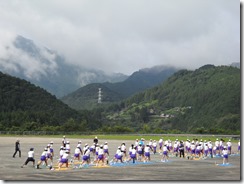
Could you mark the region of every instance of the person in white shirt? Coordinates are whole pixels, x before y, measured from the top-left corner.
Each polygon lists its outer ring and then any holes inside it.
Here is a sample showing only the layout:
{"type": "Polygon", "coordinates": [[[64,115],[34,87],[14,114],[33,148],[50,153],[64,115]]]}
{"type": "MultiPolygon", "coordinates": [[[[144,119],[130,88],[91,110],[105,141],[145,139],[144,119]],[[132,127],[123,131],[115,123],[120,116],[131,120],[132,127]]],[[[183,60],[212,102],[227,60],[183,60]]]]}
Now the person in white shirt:
{"type": "Polygon", "coordinates": [[[201,144],[198,144],[196,147],[195,153],[196,157],[200,157],[201,155],[201,144]]]}
{"type": "Polygon", "coordinates": [[[122,143],[121,146],[121,153],[122,151],[125,157],[127,156],[126,151],[126,147],[125,143],[122,143]]]}
{"type": "Polygon", "coordinates": [[[98,151],[98,155],[97,159],[96,166],[98,166],[99,162],[102,161],[102,165],[104,165],[104,154],[103,145],[100,145],[100,147],[98,151]]]}
{"type": "Polygon", "coordinates": [[[151,151],[153,151],[152,145],[153,143],[152,139],[150,139],[149,143],[148,143],[151,151]]]}
{"type": "Polygon", "coordinates": [[[231,154],[232,146],[231,140],[229,139],[230,140],[226,143],[227,145],[228,154],[230,155],[231,154]]]}
{"type": "Polygon", "coordinates": [[[144,157],[143,152],[142,148],[143,149],[141,144],[140,142],[137,148],[137,160],[142,160],[144,157]]]}
{"type": "Polygon", "coordinates": [[[62,157],[62,158],[59,163],[58,166],[59,171],[60,169],[64,163],[68,169],[68,161],[69,151],[67,150],[66,149],[62,157]]]}
{"type": "Polygon", "coordinates": [[[220,144],[218,138],[217,138],[215,142],[216,152],[216,154],[220,154],[220,144]]]}
{"type": "Polygon", "coordinates": [[[228,164],[228,151],[226,146],[225,145],[222,152],[223,156],[223,164],[228,164]]]}
{"type": "Polygon", "coordinates": [[[112,164],[113,160],[114,162],[118,162],[120,160],[121,163],[123,163],[123,158],[122,160],[123,156],[123,152],[121,151],[121,147],[119,146],[114,157],[115,158],[110,161],[112,164]]]}
{"type": "Polygon", "coordinates": [[[216,157],[216,152],[217,154],[216,150],[217,150],[216,146],[213,147],[213,152],[212,152],[215,157],[216,157]]]}
{"type": "Polygon", "coordinates": [[[96,144],[95,147],[95,154],[94,161],[95,163],[98,159],[98,153],[100,148],[98,144],[96,144]]]}
{"type": "Polygon", "coordinates": [[[208,151],[211,157],[212,159],[213,157],[213,146],[211,141],[209,141],[208,144],[208,151]]]}
{"type": "Polygon", "coordinates": [[[29,161],[30,163],[30,161],[33,162],[33,168],[35,165],[34,152],[34,148],[30,148],[30,151],[28,153],[28,157],[26,161],[25,162],[21,167],[22,168],[25,166],[23,165],[27,165],[29,161]]]}
{"type": "Polygon", "coordinates": [[[173,152],[176,157],[178,156],[178,142],[176,140],[173,145],[173,152]]]}
{"type": "Polygon", "coordinates": [[[164,162],[168,161],[168,153],[169,151],[166,144],[163,146],[163,153],[161,161],[164,162]]]}
{"type": "Polygon", "coordinates": [[[135,163],[136,157],[136,153],[137,155],[136,151],[137,152],[133,144],[132,144],[130,148],[129,147],[129,152],[130,158],[126,161],[129,162],[131,160],[133,160],[133,163],[135,163]]]}
{"type": "Polygon", "coordinates": [[[61,146],[60,149],[59,156],[60,154],[60,159],[58,160],[61,160],[63,155],[65,151],[63,146],[61,146]]]}
{"type": "Polygon", "coordinates": [[[185,143],[185,148],[188,155],[190,152],[190,146],[191,144],[189,139],[187,139],[187,141],[185,143]]]}
{"type": "Polygon", "coordinates": [[[156,151],[157,147],[157,143],[156,140],[154,140],[152,145],[153,149],[153,153],[156,154],[157,150],[156,151]]]}
{"type": "Polygon", "coordinates": [[[78,160],[79,162],[80,159],[81,151],[79,146],[77,145],[76,149],[75,147],[74,160],[78,160]]]}
{"type": "Polygon", "coordinates": [[[96,145],[94,142],[93,145],[89,146],[91,147],[89,148],[91,153],[93,153],[93,157],[95,155],[96,145]]]}
{"type": "Polygon", "coordinates": [[[192,144],[190,146],[191,152],[191,156],[195,156],[195,152],[196,146],[194,142],[192,142],[192,144]]]}
{"type": "Polygon", "coordinates": [[[70,151],[68,152],[71,153],[70,142],[68,140],[66,143],[66,150],[70,151]]]}
{"type": "Polygon", "coordinates": [[[53,141],[51,141],[50,144],[50,151],[52,156],[52,160],[54,157],[54,152],[53,145],[53,141]]]}
{"type": "Polygon", "coordinates": [[[239,154],[240,152],[240,140],[239,138],[238,145],[238,149],[237,150],[239,154]]]}
{"type": "Polygon", "coordinates": [[[209,152],[209,148],[207,143],[205,144],[204,145],[204,156],[207,157],[209,152]]]}
{"type": "Polygon", "coordinates": [[[81,149],[80,150],[81,155],[82,153],[82,147],[81,143],[83,142],[79,141],[78,140],[77,148],[81,149]]]}
{"type": "Polygon", "coordinates": [[[47,146],[47,162],[49,158],[51,162],[51,166],[53,162],[53,159],[51,151],[51,146],[49,143],[47,146]]]}
{"type": "Polygon", "coordinates": [[[108,144],[109,143],[105,142],[103,147],[104,153],[104,159],[107,164],[108,164],[109,156],[109,149],[108,144]]]}
{"type": "Polygon", "coordinates": [[[162,150],[163,142],[163,138],[160,138],[158,144],[159,142],[159,152],[163,151],[162,150]]]}
{"type": "Polygon", "coordinates": [[[149,144],[147,144],[144,151],[144,162],[146,162],[150,161],[150,148],[149,144]]]}
{"type": "Polygon", "coordinates": [[[87,150],[88,146],[90,151],[91,152],[90,148],[88,144],[89,143],[86,143],[83,148],[81,154],[82,154],[87,150]]]}
{"type": "Polygon", "coordinates": [[[39,165],[44,162],[45,162],[46,166],[48,165],[47,162],[47,148],[45,148],[41,155],[39,162],[37,164],[37,169],[39,169],[39,165]]]}
{"type": "Polygon", "coordinates": [[[104,151],[104,154],[106,157],[109,156],[109,149],[108,144],[109,143],[105,142],[103,147],[104,151]]]}
{"type": "Polygon", "coordinates": [[[82,152],[84,153],[82,159],[82,163],[79,165],[83,166],[85,163],[85,161],[88,165],[90,162],[90,150],[88,145],[85,150],[82,152]]]}
{"type": "Polygon", "coordinates": [[[220,139],[219,144],[219,148],[221,153],[224,147],[224,142],[223,144],[224,140],[222,139],[220,139]]]}

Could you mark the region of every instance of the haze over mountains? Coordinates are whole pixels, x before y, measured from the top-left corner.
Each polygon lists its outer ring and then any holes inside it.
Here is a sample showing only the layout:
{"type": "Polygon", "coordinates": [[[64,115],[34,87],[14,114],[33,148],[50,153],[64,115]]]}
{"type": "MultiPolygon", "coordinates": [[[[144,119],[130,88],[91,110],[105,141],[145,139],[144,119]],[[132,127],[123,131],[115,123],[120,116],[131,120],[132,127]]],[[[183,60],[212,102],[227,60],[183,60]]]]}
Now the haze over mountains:
{"type": "MultiPolygon", "coordinates": [[[[130,76],[119,73],[107,74],[100,70],[95,69],[95,65],[93,69],[70,64],[66,61],[70,58],[65,58],[57,52],[37,44],[31,40],[19,35],[1,51],[0,60],[0,71],[26,80],[45,89],[52,94],[59,98],[64,97],[63,101],[77,109],[77,105],[74,106],[70,104],[70,96],[75,93],[83,91],[80,88],[92,83],[103,83],[99,86],[104,88],[104,92],[108,89],[113,93],[113,97],[109,99],[103,98],[109,102],[116,100],[125,98],[135,93],[154,86],[154,85],[158,84],[164,80],[179,69],[174,67],[166,66],[157,66],[136,71],[130,76]]],[[[231,63],[232,66],[240,67],[240,63],[231,63]]],[[[97,94],[91,98],[96,101],[97,94]]],[[[82,94],[78,95],[83,97],[81,98],[87,98],[82,94]]]]}
{"type": "Polygon", "coordinates": [[[13,42],[8,45],[4,50],[3,54],[0,55],[0,71],[20,78],[28,80],[34,84],[44,88],[49,92],[59,97],[66,95],[84,85],[95,82],[116,82],[125,80],[127,76],[119,73],[107,74],[100,70],[86,68],[73,65],[67,63],[66,58],[54,51],[42,46],[39,46],[33,42],[33,41],[22,36],[17,36],[13,42]]]}

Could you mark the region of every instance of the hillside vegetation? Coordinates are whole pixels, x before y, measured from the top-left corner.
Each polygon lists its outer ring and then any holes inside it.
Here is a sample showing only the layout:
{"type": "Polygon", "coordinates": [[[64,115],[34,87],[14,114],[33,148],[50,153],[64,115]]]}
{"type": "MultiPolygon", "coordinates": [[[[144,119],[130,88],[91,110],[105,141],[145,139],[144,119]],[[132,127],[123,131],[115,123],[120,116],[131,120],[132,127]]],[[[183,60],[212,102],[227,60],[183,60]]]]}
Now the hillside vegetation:
{"type": "MultiPolygon", "coordinates": [[[[210,65],[206,65],[194,71],[180,70],[159,85],[146,90],[119,102],[97,104],[97,99],[93,100],[95,105],[93,110],[82,110],[78,112],[72,109],[52,95],[43,89],[32,84],[24,80],[4,74],[0,72],[0,130],[5,131],[34,131],[91,132],[96,133],[100,132],[107,133],[115,132],[150,133],[194,133],[217,134],[240,134],[241,122],[240,108],[241,102],[240,69],[229,66],[221,66],[217,67],[210,65]]],[[[115,93],[108,88],[103,88],[109,96],[104,95],[104,99],[114,101],[120,98],[119,94],[112,99],[110,93],[115,93]]],[[[101,84],[96,84],[89,86],[95,90],[100,87],[101,84]]],[[[97,95],[90,93],[92,99],[97,95]]]]}
{"type": "Polygon", "coordinates": [[[0,130],[10,130],[14,131],[21,130],[45,130],[45,127],[54,126],[61,126],[70,119],[74,119],[78,121],[80,118],[80,114],[74,110],[68,107],[67,105],[56,99],[56,97],[47,92],[43,89],[32,84],[24,80],[4,74],[0,72],[0,130]]]}
{"type": "Polygon", "coordinates": [[[89,110],[93,109],[97,107],[98,93],[98,88],[102,88],[102,106],[109,105],[113,103],[118,102],[146,89],[153,87],[161,83],[178,70],[174,67],[162,66],[158,66],[153,68],[143,69],[135,72],[124,81],[120,82],[112,83],[110,82],[89,84],[85,86],[80,88],[72,93],[61,98],[62,101],[71,107],[77,110],[85,110],[83,109],[89,110]]]}
{"type": "Polygon", "coordinates": [[[206,65],[194,71],[182,70],[176,73],[163,83],[160,85],[129,98],[119,105],[120,110],[118,112],[118,107],[114,108],[110,107],[110,112],[104,112],[107,116],[109,126],[117,124],[122,124],[129,130],[134,131],[166,133],[168,132],[179,133],[183,132],[200,133],[226,133],[231,134],[236,133],[240,133],[240,125],[241,121],[240,116],[240,96],[241,92],[240,83],[240,69],[227,66],[216,67],[211,65],[206,65]]]}

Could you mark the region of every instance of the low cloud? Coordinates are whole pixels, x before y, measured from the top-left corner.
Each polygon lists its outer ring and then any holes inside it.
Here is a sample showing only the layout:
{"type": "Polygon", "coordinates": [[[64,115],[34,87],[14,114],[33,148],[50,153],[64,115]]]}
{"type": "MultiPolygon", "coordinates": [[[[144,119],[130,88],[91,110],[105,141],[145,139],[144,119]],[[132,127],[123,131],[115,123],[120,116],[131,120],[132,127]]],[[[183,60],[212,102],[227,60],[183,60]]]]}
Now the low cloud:
{"type": "Polygon", "coordinates": [[[53,54],[49,52],[44,48],[38,48],[40,55],[44,57],[38,57],[34,54],[29,53],[21,49],[16,47],[14,43],[16,42],[17,35],[12,34],[8,32],[5,32],[1,31],[0,33],[1,35],[5,34],[7,36],[3,40],[0,45],[0,68],[7,72],[21,73],[28,78],[38,80],[42,77],[40,76],[45,76],[49,73],[56,74],[57,64],[55,60],[55,54],[53,54]]]}
{"type": "MultiPolygon", "coordinates": [[[[31,39],[40,44],[57,51],[66,57],[66,62],[86,67],[100,69],[109,72],[119,72],[129,74],[142,68],[165,64],[170,64],[191,69],[199,67],[205,64],[214,64],[216,65],[227,64],[240,61],[240,2],[236,0],[185,0],[181,1],[167,0],[154,0],[150,1],[146,0],[108,0],[104,1],[96,0],[44,0],[40,1],[36,0],[26,0],[20,1],[9,0],[0,2],[0,30],[4,29],[7,33],[11,32],[31,39]]],[[[34,65],[30,72],[25,71],[30,75],[35,75],[31,72],[41,68],[39,73],[44,75],[48,67],[44,65],[40,66],[29,58],[21,55],[21,63],[23,58],[29,61],[26,64],[34,65]]],[[[3,46],[0,47],[0,58],[4,58],[6,53],[2,52],[3,46]]],[[[3,38],[6,43],[7,38],[0,34],[1,45],[3,38]]],[[[10,43],[13,37],[8,37],[10,43]]]]}

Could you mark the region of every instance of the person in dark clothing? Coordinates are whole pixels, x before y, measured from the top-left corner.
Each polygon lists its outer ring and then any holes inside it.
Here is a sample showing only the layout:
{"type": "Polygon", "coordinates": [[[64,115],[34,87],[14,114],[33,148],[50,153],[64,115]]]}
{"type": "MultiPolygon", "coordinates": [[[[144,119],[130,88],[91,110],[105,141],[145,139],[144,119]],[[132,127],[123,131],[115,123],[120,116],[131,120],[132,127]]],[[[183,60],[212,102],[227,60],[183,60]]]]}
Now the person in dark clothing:
{"type": "Polygon", "coordinates": [[[182,154],[183,158],[185,158],[184,151],[184,146],[183,141],[180,141],[179,150],[180,154],[180,158],[182,154]]]}
{"type": "Polygon", "coordinates": [[[95,144],[98,144],[98,138],[96,136],[93,141],[95,144]]]}
{"type": "Polygon", "coordinates": [[[20,142],[19,144],[20,140],[19,142],[18,138],[15,144],[15,153],[13,155],[13,159],[17,153],[18,151],[19,153],[19,157],[21,157],[20,142]]]}

